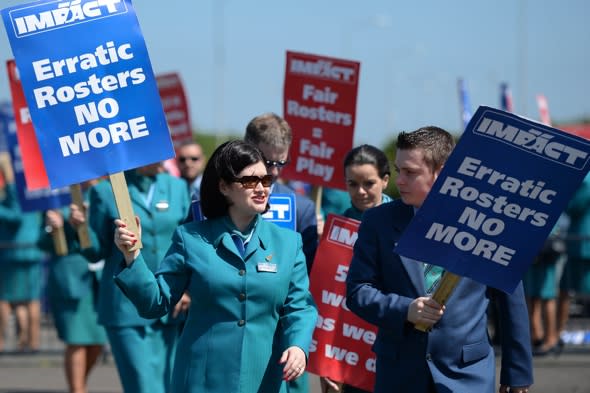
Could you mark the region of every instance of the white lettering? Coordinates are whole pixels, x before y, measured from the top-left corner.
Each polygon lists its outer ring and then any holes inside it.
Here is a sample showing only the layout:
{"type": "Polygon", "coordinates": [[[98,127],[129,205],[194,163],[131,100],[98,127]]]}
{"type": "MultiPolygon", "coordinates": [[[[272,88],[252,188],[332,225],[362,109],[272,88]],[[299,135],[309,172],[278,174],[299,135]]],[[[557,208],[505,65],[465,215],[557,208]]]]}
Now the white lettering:
{"type": "Polygon", "coordinates": [[[36,7],[27,7],[20,10],[15,10],[17,15],[24,9],[32,9],[33,11],[44,9],[40,12],[16,17],[13,19],[19,36],[31,34],[65,26],[81,23],[93,18],[101,18],[121,13],[126,12],[126,7],[121,10],[117,9],[117,4],[121,3],[121,0],[104,0],[88,1],[81,5],[81,0],[74,0],[57,3],[57,8],[47,9],[47,4],[43,4],[36,7]]]}
{"type": "Polygon", "coordinates": [[[342,66],[335,65],[330,61],[321,59],[317,61],[307,61],[299,59],[292,59],[290,66],[290,72],[293,73],[304,74],[309,75],[342,81],[352,82],[355,75],[355,69],[342,66]]]}
{"type": "Polygon", "coordinates": [[[556,135],[549,134],[533,129],[526,130],[520,129],[512,125],[506,125],[500,121],[484,118],[476,130],[478,132],[512,144],[522,149],[527,150],[561,163],[578,168],[583,167],[588,158],[588,153],[567,145],[561,142],[551,141],[556,135]]]}
{"type": "Polygon", "coordinates": [[[346,301],[344,296],[339,294],[334,293],[326,290],[322,290],[322,300],[321,298],[322,303],[330,305],[336,307],[341,307],[346,310],[348,311],[349,310],[347,306],[346,305],[346,301]]]}
{"type": "Polygon", "coordinates": [[[356,352],[349,351],[345,349],[330,345],[331,344],[325,344],[325,356],[328,358],[335,359],[339,361],[343,360],[348,364],[353,366],[358,364],[359,357],[356,352]]]}
{"type": "Polygon", "coordinates": [[[101,127],[97,127],[91,130],[87,133],[83,131],[78,132],[71,136],[63,136],[58,139],[63,156],[66,157],[88,151],[92,148],[102,148],[111,143],[117,144],[123,141],[128,141],[150,135],[145,122],[145,116],[133,118],[125,122],[118,122],[108,125],[108,129],[101,127]]]}
{"type": "Polygon", "coordinates": [[[460,231],[455,227],[449,226],[445,227],[442,223],[433,223],[425,236],[427,239],[450,244],[452,240],[454,246],[458,249],[465,252],[470,252],[474,255],[482,257],[504,266],[508,266],[516,251],[507,247],[495,243],[485,239],[478,239],[473,235],[464,231],[460,231]]]}
{"type": "Polygon", "coordinates": [[[357,326],[347,323],[343,323],[343,336],[346,337],[351,338],[358,341],[362,341],[370,345],[374,344],[376,337],[375,332],[361,328],[357,326]]]}

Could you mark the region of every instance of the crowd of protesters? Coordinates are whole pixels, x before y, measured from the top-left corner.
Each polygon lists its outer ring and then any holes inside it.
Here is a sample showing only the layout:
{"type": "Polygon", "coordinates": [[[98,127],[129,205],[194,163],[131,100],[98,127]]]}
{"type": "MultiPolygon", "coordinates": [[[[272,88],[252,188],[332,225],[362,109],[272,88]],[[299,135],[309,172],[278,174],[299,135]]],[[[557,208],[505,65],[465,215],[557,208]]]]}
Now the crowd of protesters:
{"type": "MultiPolygon", "coordinates": [[[[429,325],[445,320],[445,310],[426,294],[409,290],[405,282],[394,282],[380,276],[380,268],[398,271],[404,260],[379,254],[378,239],[389,231],[375,207],[383,214],[405,214],[408,221],[422,202],[453,146],[443,152],[430,150],[419,138],[447,138],[448,133],[433,126],[402,134],[395,164],[397,187],[406,191],[396,203],[384,192],[392,178],[389,159],[376,146],[364,145],[353,148],[343,160],[347,192],[326,189],[321,207],[289,186],[280,171],[289,164],[292,130],[285,120],[273,113],[257,115],[247,124],[243,141],[232,141],[219,145],[208,160],[201,146],[192,140],[177,147],[176,165],[181,178],[166,173],[164,164],[156,163],[124,173],[140,233],[133,233],[119,217],[109,182],[103,178],[86,185],[87,208],[74,205],[64,209],[26,214],[21,211],[9,167],[3,166],[4,185],[0,194],[0,352],[6,349],[5,339],[11,312],[15,313],[18,330],[17,351],[39,351],[42,286],[42,261],[48,261],[47,297],[58,336],[65,344],[64,371],[70,393],[87,392],[86,380],[108,339],[124,392],[309,392],[307,361],[317,310],[310,293],[308,280],[326,212],[332,212],[361,221],[361,244],[356,247],[349,287],[353,311],[379,328],[383,352],[378,353],[376,392],[384,392],[396,360],[384,352],[400,350],[402,336],[413,343],[411,350],[424,351],[418,332],[407,336],[404,325],[428,317],[429,325]],[[297,233],[277,227],[262,220],[271,193],[295,193],[297,233]],[[68,253],[60,256],[53,249],[52,232],[64,230],[68,253]],[[87,224],[92,246],[82,249],[76,231],[87,224]],[[190,204],[199,203],[207,221],[194,221],[190,204]],[[388,314],[388,307],[406,312],[399,321],[388,314]],[[371,221],[364,223],[365,212],[372,209],[371,221]]],[[[511,318],[527,299],[530,323],[510,320],[511,334],[517,331],[519,364],[504,364],[510,371],[501,388],[525,392],[532,383],[526,352],[538,356],[559,353],[573,293],[590,294],[590,178],[585,179],[524,279],[524,290],[502,298],[511,318]]],[[[411,373],[421,382],[411,391],[434,392],[437,384],[450,384],[449,375],[466,365],[441,351],[434,372],[424,361],[411,373]]],[[[476,390],[494,383],[485,372],[462,370],[464,385],[476,390]]],[[[486,289],[483,285],[468,282],[464,292],[476,296],[474,310],[481,319],[486,289]]],[[[360,392],[359,388],[321,376],[322,391],[360,392]]],[[[466,363],[482,366],[489,358],[487,339],[466,363]]],[[[435,330],[442,340],[448,340],[443,324],[435,330]]],[[[412,388],[399,385],[402,392],[412,388]]]]}

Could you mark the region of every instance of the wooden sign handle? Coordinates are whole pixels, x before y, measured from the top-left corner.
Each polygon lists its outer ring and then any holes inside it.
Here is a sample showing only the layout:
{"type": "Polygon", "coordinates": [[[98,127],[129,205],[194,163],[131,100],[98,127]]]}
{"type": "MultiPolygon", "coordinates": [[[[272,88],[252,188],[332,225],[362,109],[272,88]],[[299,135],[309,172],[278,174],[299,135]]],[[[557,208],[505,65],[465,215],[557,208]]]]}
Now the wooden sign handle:
{"type": "MultiPolygon", "coordinates": [[[[85,215],[86,209],[80,184],[74,184],[70,186],[70,190],[72,201],[85,215]]],[[[88,227],[88,223],[86,222],[78,227],[77,232],[81,250],[82,249],[90,248],[91,244],[88,227]]]]}
{"type": "MultiPolygon", "coordinates": [[[[445,271],[442,277],[439,285],[436,289],[431,298],[436,301],[442,306],[446,304],[452,293],[454,289],[460,281],[461,277],[457,275],[447,271],[445,271]]],[[[414,325],[416,329],[421,331],[426,332],[431,328],[431,325],[427,325],[422,323],[418,323],[414,325]]]]}
{"type": "Polygon", "coordinates": [[[68,254],[68,248],[64,228],[63,227],[59,228],[55,228],[51,231],[51,235],[53,242],[54,248],[56,255],[60,256],[64,256],[68,254]]]}
{"type": "Polygon", "coordinates": [[[322,200],[323,188],[322,186],[313,186],[311,192],[310,198],[315,204],[316,211],[316,215],[319,216],[321,213],[321,205],[322,200]]]}
{"type": "Polygon", "coordinates": [[[133,251],[142,248],[141,240],[139,236],[139,230],[135,218],[135,216],[131,202],[127,185],[123,172],[119,172],[114,174],[109,175],[109,177],[119,216],[125,223],[130,231],[135,234],[138,241],[128,250],[133,251]]]}

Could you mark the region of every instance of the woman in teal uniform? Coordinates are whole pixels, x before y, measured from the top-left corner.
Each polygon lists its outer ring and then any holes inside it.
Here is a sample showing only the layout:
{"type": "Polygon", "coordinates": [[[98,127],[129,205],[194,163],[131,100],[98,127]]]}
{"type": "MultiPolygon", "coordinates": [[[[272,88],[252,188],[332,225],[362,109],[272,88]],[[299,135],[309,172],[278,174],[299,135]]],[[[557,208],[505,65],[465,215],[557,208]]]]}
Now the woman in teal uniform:
{"type": "MultiPolygon", "coordinates": [[[[260,217],[267,209],[272,176],[268,175],[261,153],[256,147],[242,141],[231,141],[218,147],[207,164],[201,185],[201,207],[207,220],[187,223],[176,230],[169,250],[158,272],[154,275],[147,265],[142,251],[128,252],[136,237],[118,220],[115,241],[125,255],[126,265],[116,276],[116,282],[136,306],[140,314],[147,318],[156,318],[169,312],[185,290],[191,294],[192,302],[178,348],[171,393],[222,393],[287,392],[286,382],[303,375],[317,312],[308,288],[308,279],[300,234],[265,221],[260,217]],[[273,337],[280,323],[281,341],[284,347],[273,356],[273,337]]],[[[141,233],[146,231],[140,219],[141,233]]]]}
{"type": "MultiPolygon", "coordinates": [[[[94,262],[104,258],[105,262],[99,289],[98,305],[99,323],[105,327],[122,385],[125,393],[167,393],[169,385],[181,319],[166,315],[156,318],[142,318],[134,306],[114,283],[113,276],[123,260],[123,256],[113,242],[114,220],[119,217],[110,182],[103,181],[91,188],[89,194],[89,223],[97,239],[92,248],[83,251],[86,256],[94,262]]],[[[170,242],[173,231],[187,216],[190,200],[185,182],[162,171],[161,165],[158,163],[145,166],[125,173],[130,197],[134,213],[140,218],[143,225],[142,252],[147,267],[154,272],[158,269],[170,242]]],[[[80,211],[73,209],[72,219],[77,223],[83,222],[84,218],[80,211]]]]}
{"type": "MultiPolygon", "coordinates": [[[[42,277],[41,266],[43,255],[37,244],[42,217],[40,212],[22,212],[18,200],[16,186],[13,182],[5,186],[4,196],[0,202],[0,246],[0,299],[13,307],[17,318],[18,330],[18,349],[22,351],[38,351],[40,344],[40,323],[41,313],[40,302],[42,277]]],[[[4,314],[3,319],[8,316],[4,314]]]]}
{"type": "MultiPolygon", "coordinates": [[[[346,217],[361,220],[363,213],[368,209],[390,201],[392,199],[383,192],[387,187],[391,173],[387,156],[379,149],[371,145],[365,144],[354,148],[346,154],[344,161],[344,166],[345,178],[347,189],[350,199],[350,206],[341,214],[346,217]]],[[[335,392],[354,393],[368,393],[368,392],[350,385],[336,383],[327,378],[321,378],[321,382],[323,391],[330,389],[335,392]]]]}
{"type": "Polygon", "coordinates": [[[76,231],[63,217],[69,217],[68,209],[47,211],[45,217],[45,229],[40,240],[40,247],[50,253],[51,257],[47,285],[47,293],[55,326],[59,337],[66,345],[64,356],[64,364],[65,374],[70,393],[87,393],[87,378],[100,355],[103,347],[106,342],[106,333],[103,327],[99,325],[97,319],[96,300],[98,289],[98,282],[101,269],[95,265],[90,265],[88,260],[80,253],[80,246],[76,231]],[[65,231],[68,254],[64,256],[56,255],[50,233],[61,228],[65,231]]]}
{"type": "Polygon", "coordinates": [[[558,294],[557,265],[564,262],[566,255],[566,248],[565,237],[569,223],[568,215],[562,214],[555,225],[540,251],[522,279],[528,307],[534,356],[542,356],[552,353],[559,354],[562,348],[557,325],[557,298],[558,294]]]}
{"type": "MultiPolygon", "coordinates": [[[[558,301],[558,331],[561,335],[565,330],[569,316],[569,310],[572,294],[587,296],[590,295],[590,173],[589,173],[571,199],[565,211],[570,220],[566,238],[567,240],[567,257],[560,283],[560,291],[558,301]]],[[[559,345],[563,345],[562,341],[559,345]]]]}

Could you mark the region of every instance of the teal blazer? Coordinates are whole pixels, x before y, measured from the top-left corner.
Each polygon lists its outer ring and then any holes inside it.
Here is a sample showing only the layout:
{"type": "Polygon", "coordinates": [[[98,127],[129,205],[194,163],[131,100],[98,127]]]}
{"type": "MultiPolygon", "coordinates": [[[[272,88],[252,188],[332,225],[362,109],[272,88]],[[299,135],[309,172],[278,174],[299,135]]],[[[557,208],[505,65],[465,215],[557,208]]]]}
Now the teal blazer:
{"type": "Polygon", "coordinates": [[[43,254],[37,245],[39,238],[39,231],[42,221],[42,217],[40,212],[23,212],[20,207],[15,184],[12,183],[5,186],[4,192],[4,196],[0,201],[0,241],[3,245],[0,249],[0,265],[3,263],[40,263],[43,257],[43,254]]]}
{"type": "Polygon", "coordinates": [[[227,217],[185,224],[176,230],[168,253],[155,277],[146,263],[143,251],[135,261],[116,276],[116,281],[144,317],[155,318],[167,314],[185,290],[189,291],[192,301],[185,326],[178,346],[171,388],[171,393],[286,392],[287,387],[282,378],[282,365],[277,364],[282,350],[273,355],[273,337],[280,323],[283,347],[299,346],[307,355],[317,317],[317,310],[308,288],[309,284],[300,234],[265,221],[258,216],[252,235],[242,258],[228,231],[227,217]]]}
{"type": "MultiPolygon", "coordinates": [[[[102,181],[90,189],[89,198],[90,203],[89,223],[96,238],[91,249],[84,250],[85,255],[94,262],[104,258],[105,263],[101,279],[98,300],[99,323],[105,326],[146,326],[156,321],[152,318],[140,317],[135,307],[123,294],[113,281],[114,274],[119,265],[124,260],[123,256],[114,244],[113,239],[115,227],[114,220],[119,217],[110,183],[106,181],[102,181]]],[[[156,175],[151,201],[146,206],[146,200],[131,176],[126,176],[134,214],[140,218],[142,230],[142,255],[149,270],[156,272],[169,246],[172,233],[183,222],[189,210],[190,200],[186,184],[183,180],[164,173],[156,175]]],[[[164,317],[163,322],[177,322],[164,317]]]]}

